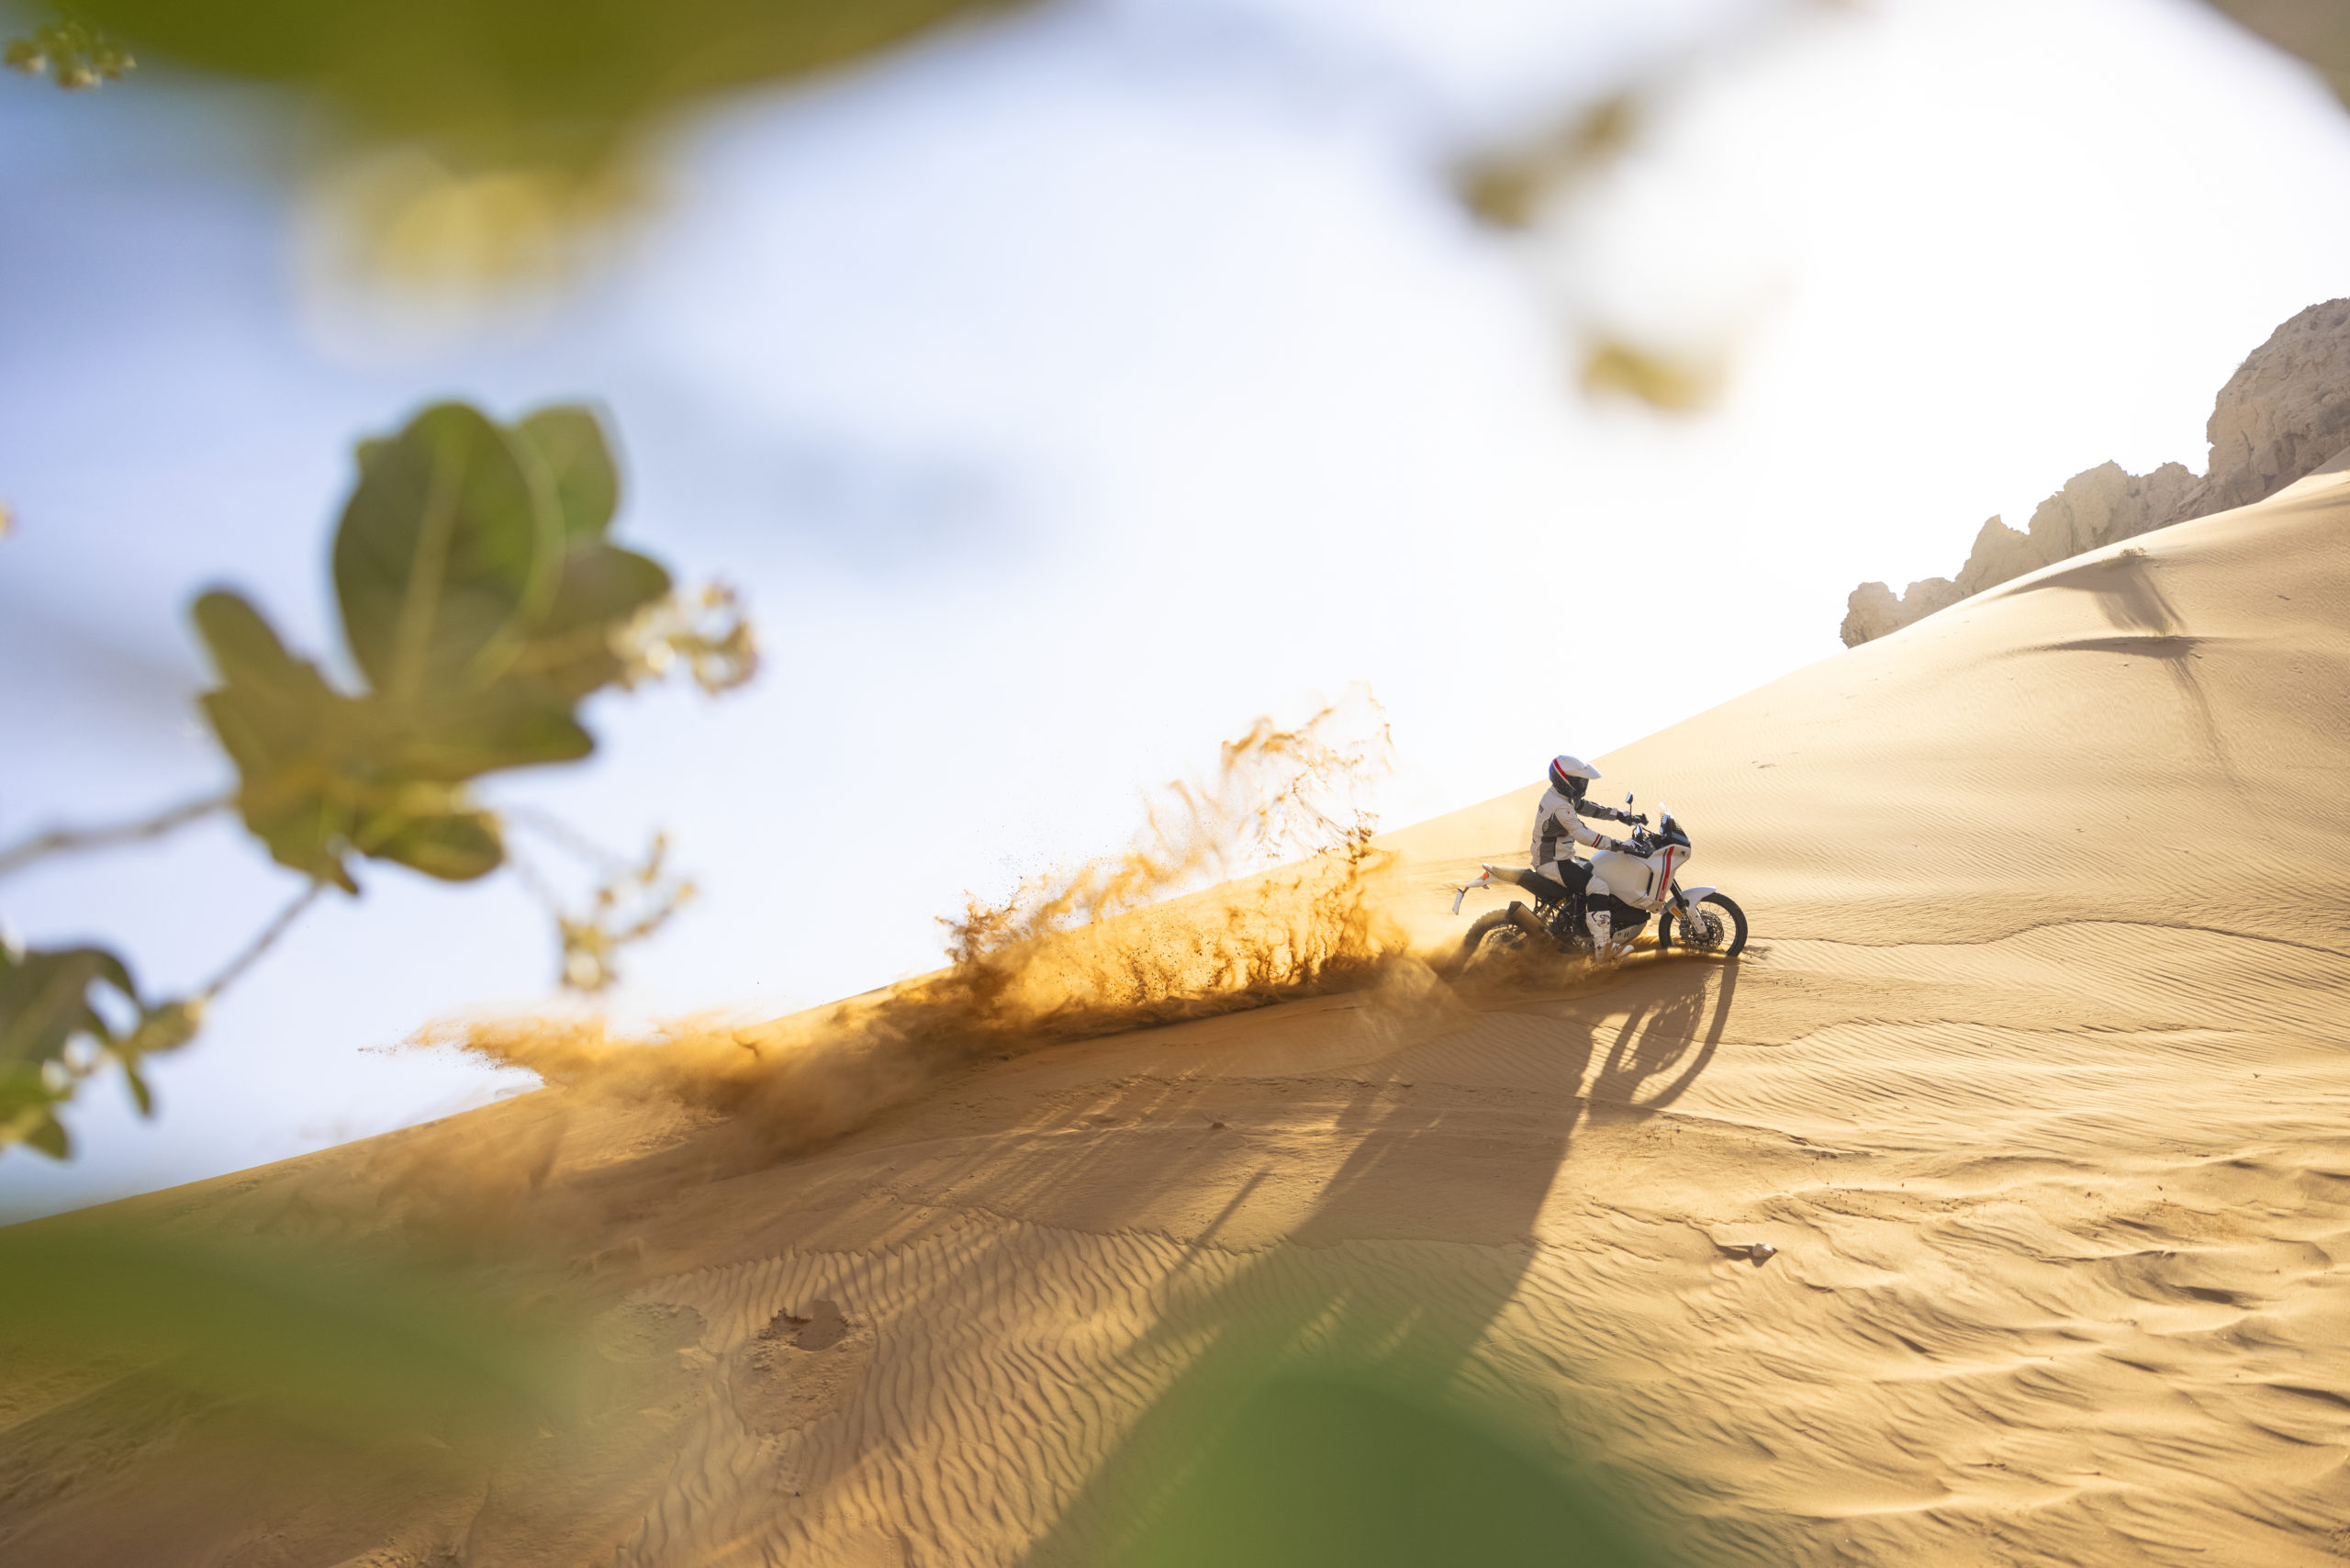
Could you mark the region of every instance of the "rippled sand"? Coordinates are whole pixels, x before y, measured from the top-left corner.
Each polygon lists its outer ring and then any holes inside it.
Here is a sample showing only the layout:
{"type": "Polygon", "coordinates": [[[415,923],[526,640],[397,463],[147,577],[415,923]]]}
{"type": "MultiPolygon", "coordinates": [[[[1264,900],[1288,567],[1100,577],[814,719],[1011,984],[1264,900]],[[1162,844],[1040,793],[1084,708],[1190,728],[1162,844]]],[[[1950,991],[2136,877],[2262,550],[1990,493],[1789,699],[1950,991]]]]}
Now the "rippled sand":
{"type": "MultiPolygon", "coordinates": [[[[2336,1564],[2350,1551],[2350,485],[2336,476],[2048,571],[1794,675],[1599,761],[1610,785],[1670,801],[1696,841],[1691,880],[1720,883],[1752,916],[1754,946],[1734,965],[1642,952],[1615,969],[1463,988],[1389,986],[1043,1050],[962,1072],[822,1148],[765,1164],[708,1154],[706,1122],[566,1113],[554,1093],[155,1199],[256,1226],[380,1192],[387,1170],[493,1169],[492,1154],[531,1152],[532,1180],[498,1201],[548,1208],[549,1232],[634,1304],[614,1356],[660,1374],[605,1414],[589,1461],[508,1467],[475,1484],[402,1490],[207,1471],[203,1421],[106,1384],[0,1407],[0,1556],[23,1562],[1090,1564],[1113,1558],[1145,1494],[1236,1380],[1283,1347],[1341,1342],[1409,1356],[1625,1479],[1625,1495],[1701,1562],[2336,1564]]],[[[1447,886],[1522,851],[1534,790],[1389,835],[1388,909],[1432,947],[1456,930],[1447,886]]]]}

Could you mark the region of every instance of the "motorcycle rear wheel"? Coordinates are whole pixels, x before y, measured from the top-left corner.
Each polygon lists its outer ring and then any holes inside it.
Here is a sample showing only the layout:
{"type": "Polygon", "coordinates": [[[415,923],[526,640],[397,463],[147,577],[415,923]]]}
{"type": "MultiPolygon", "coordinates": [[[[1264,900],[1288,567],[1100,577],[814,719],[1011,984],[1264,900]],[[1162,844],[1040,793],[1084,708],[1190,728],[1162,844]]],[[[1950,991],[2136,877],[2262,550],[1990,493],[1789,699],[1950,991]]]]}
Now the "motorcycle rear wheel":
{"type": "Polygon", "coordinates": [[[1527,941],[1527,933],[1511,919],[1511,911],[1505,909],[1488,913],[1476,920],[1464,936],[1460,952],[1459,969],[1465,970],[1480,958],[1516,950],[1527,941]]]}
{"type": "Polygon", "coordinates": [[[1708,893],[1700,902],[1697,913],[1704,923],[1704,928],[1692,931],[1690,922],[1679,921],[1670,910],[1662,914],[1659,928],[1660,948],[1669,950],[1675,945],[1677,935],[1680,946],[1693,953],[1728,958],[1739,956],[1746,945],[1749,934],[1748,922],[1741,909],[1725,894],[1708,893]]]}
{"type": "Polygon", "coordinates": [[[1460,939],[1460,956],[1463,963],[1492,947],[1494,951],[1516,946],[1526,940],[1526,934],[1509,915],[1509,910],[1498,909],[1477,917],[1476,923],[1469,927],[1469,934],[1460,939]]]}

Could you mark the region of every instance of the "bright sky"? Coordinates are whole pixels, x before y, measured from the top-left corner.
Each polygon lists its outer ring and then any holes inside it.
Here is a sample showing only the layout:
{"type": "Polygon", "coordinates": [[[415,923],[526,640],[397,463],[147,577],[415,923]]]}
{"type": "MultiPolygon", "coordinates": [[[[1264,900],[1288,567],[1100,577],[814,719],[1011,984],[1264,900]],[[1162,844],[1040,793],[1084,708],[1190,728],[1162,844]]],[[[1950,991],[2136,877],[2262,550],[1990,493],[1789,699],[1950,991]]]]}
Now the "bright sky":
{"type": "MultiPolygon", "coordinates": [[[[576,775],[500,781],[498,799],[547,804],[616,847],[666,825],[707,896],[630,967],[624,1012],[781,1012],[930,968],[961,894],[1121,840],[1145,785],[1211,765],[1222,737],[1367,680],[1387,706],[1403,767],[1384,806],[1396,825],[1528,782],[1551,751],[1602,752],[1827,655],[1853,583],[1953,571],[1986,515],[2015,521],[2072,473],[2104,460],[2202,463],[2211,393],[2278,321],[2350,284],[2350,118],[2306,72],[2181,0],[1897,0],[1780,13],[1738,0],[1628,6],[1525,0],[1096,0],[944,42],[819,92],[734,105],[678,138],[664,213],[576,296],[513,323],[437,325],[319,278],[304,209],[269,169],[272,129],[151,76],[74,98],[1,79],[0,491],[21,521],[0,552],[0,840],[56,821],[123,817],[217,786],[224,771],[185,715],[200,674],[180,616],[200,584],[237,581],[314,652],[328,653],[323,550],[355,438],[449,393],[508,412],[587,392],[612,409],[633,481],[622,535],[749,592],[771,659],[755,690],[719,705],[683,691],[598,701],[604,758],[576,775]],[[1443,172],[1465,140],[1660,64],[1704,39],[1632,154],[1528,241],[1499,241],[1458,210],[1443,172]],[[1725,402],[1695,420],[1583,400],[1569,369],[1588,329],[1736,348],[1725,402]]],[[[71,1166],[0,1157],[0,1209],[36,1210],[236,1168],[449,1111],[515,1082],[438,1056],[369,1052],[460,1009],[542,1003],[554,969],[545,920],[509,880],[455,890],[378,868],[360,903],[325,909],[222,1004],[196,1047],[153,1068],[163,1115],[142,1126],[105,1082],[69,1118],[84,1150],[71,1166]]],[[[114,940],[158,990],[196,983],[295,889],[224,825],[153,852],[60,863],[0,889],[25,938],[114,940]]]]}

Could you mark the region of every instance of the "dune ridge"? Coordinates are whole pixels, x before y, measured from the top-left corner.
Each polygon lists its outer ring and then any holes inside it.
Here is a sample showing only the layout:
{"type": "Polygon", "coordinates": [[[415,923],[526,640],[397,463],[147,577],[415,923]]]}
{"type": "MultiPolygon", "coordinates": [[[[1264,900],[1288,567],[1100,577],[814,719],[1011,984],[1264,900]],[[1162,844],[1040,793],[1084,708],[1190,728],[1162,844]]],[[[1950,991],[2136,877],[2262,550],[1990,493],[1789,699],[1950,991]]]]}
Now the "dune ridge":
{"type": "MultiPolygon", "coordinates": [[[[2350,826],[2341,805],[2350,766],[2350,475],[2318,475],[2263,501],[2050,566],[1598,759],[1609,781],[1670,802],[1695,838],[1692,875],[1740,899],[1757,935],[1736,964],[1655,957],[1493,989],[1346,990],[968,1063],[789,1157],[747,1157],[719,1109],[543,1095],[134,1204],[225,1227],[400,1225],[394,1182],[532,1156],[501,1198],[626,1298],[613,1355],[643,1373],[565,1464],[524,1455],[473,1484],[319,1506],[297,1477],[245,1476],[232,1501],[193,1506],[206,1413],[156,1414],[106,1382],[0,1416],[0,1556],[21,1561],[187,1562],[1071,1565],[1121,1562],[1197,1427],[1275,1361],[1406,1359],[1600,1472],[1692,1563],[2339,1563],[2350,1544],[2350,826]],[[84,1454],[34,1476],[28,1454],[84,1454]]],[[[1457,934],[1449,889],[1484,860],[1521,855],[1536,787],[1380,838],[1379,915],[1424,952],[1457,934]]]]}
{"type": "Polygon", "coordinates": [[[2350,299],[2314,304],[2282,324],[2244,361],[2218,394],[2207,427],[2210,454],[2206,474],[2199,476],[2178,463],[2165,463],[2145,476],[2132,475],[2111,461],[2077,474],[2036,508],[2025,532],[2009,529],[1997,515],[1986,521],[1956,577],[1915,580],[1897,598],[1884,582],[1863,583],[1852,593],[1840,635],[1848,647],[1878,638],[2027,572],[2188,519],[2256,502],[2350,455],[2350,398],[2342,392],[2350,365],[2350,299]]]}

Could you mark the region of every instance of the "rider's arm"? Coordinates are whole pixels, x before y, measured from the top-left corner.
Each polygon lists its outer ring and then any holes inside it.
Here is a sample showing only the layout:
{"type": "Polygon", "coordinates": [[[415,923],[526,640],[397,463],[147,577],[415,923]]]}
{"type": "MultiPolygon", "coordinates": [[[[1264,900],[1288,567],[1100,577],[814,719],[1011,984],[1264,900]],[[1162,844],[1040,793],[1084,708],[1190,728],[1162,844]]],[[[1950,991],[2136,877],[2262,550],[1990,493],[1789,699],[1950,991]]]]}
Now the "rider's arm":
{"type": "Polygon", "coordinates": [[[1634,847],[1627,842],[1597,834],[1578,815],[1570,814],[1565,819],[1572,828],[1574,842],[1578,845],[1604,851],[1629,853],[1634,847]]]}

